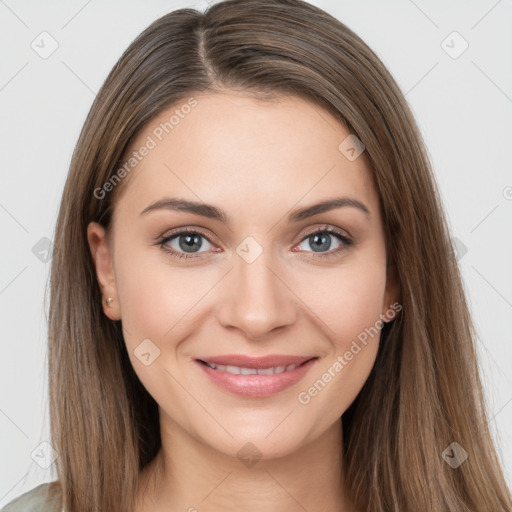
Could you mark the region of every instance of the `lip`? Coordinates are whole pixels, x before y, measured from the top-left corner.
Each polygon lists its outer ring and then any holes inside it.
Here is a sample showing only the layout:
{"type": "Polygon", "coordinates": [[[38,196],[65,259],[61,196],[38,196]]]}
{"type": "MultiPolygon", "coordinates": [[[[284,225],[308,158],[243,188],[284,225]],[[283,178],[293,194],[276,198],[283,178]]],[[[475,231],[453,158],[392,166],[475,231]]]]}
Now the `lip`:
{"type": "Polygon", "coordinates": [[[274,395],[296,384],[303,379],[309,370],[317,361],[318,357],[276,356],[268,356],[257,358],[239,355],[230,355],[207,358],[200,360],[196,358],[195,362],[199,367],[216,386],[233,394],[243,397],[262,398],[274,395]],[[216,365],[237,366],[256,369],[295,364],[300,364],[295,369],[272,375],[249,375],[235,374],[208,367],[203,361],[216,365]]]}

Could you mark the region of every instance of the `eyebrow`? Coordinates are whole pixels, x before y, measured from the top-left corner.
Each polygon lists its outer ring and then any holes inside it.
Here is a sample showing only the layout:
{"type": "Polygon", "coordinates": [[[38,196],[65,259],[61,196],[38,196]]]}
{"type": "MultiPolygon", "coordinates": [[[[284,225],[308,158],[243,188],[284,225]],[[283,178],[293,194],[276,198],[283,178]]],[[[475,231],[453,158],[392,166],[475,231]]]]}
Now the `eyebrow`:
{"type": "MultiPolygon", "coordinates": [[[[163,209],[175,211],[186,212],[212,219],[230,225],[233,219],[223,210],[215,206],[204,203],[174,198],[163,198],[150,205],[143,210],[140,215],[145,215],[150,212],[163,209]]],[[[343,207],[352,207],[358,209],[364,213],[366,217],[370,218],[370,212],[364,203],[354,198],[344,197],[329,199],[303,208],[297,209],[290,213],[288,217],[288,223],[298,222],[307,218],[335,209],[343,207]]]]}

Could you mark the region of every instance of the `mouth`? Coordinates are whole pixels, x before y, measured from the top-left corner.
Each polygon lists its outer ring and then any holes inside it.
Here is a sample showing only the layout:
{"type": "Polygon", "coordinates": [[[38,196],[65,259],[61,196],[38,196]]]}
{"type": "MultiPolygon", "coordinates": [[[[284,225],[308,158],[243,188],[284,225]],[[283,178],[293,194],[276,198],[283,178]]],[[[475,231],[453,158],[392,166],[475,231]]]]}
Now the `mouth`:
{"type": "Polygon", "coordinates": [[[232,394],[244,397],[263,398],[273,395],[298,383],[307,373],[319,358],[317,356],[311,357],[287,356],[268,356],[260,358],[255,358],[239,355],[212,357],[195,360],[200,369],[208,376],[210,381],[220,388],[232,394]]]}
{"type": "Polygon", "coordinates": [[[265,367],[261,367],[257,368],[248,366],[224,365],[220,364],[215,364],[201,360],[197,360],[202,364],[214,370],[225,372],[235,375],[273,375],[292,371],[301,366],[316,358],[317,357],[308,359],[305,362],[286,365],[280,365],[265,367]]]}

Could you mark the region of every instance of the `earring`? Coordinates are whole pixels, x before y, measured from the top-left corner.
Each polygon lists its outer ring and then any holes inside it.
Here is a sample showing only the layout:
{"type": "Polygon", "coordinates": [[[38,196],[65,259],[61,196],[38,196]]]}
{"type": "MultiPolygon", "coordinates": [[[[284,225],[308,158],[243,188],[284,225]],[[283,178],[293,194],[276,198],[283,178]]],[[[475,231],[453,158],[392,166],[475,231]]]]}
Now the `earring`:
{"type": "Polygon", "coordinates": [[[109,297],[106,299],[106,303],[107,307],[110,307],[112,302],[113,302],[113,298],[109,297]]]}

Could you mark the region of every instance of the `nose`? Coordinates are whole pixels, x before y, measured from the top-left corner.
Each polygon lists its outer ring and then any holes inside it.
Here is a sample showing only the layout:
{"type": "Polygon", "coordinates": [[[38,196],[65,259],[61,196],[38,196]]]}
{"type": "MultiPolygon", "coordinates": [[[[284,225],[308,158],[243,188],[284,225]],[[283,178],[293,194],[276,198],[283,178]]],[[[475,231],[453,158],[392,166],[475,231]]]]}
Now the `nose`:
{"type": "Polygon", "coordinates": [[[291,325],[296,321],[298,314],[297,299],[276,264],[272,264],[271,251],[265,251],[254,261],[249,263],[235,253],[233,259],[233,267],[223,284],[223,292],[220,306],[217,311],[219,321],[224,328],[240,330],[246,338],[255,340],[264,338],[270,333],[291,325]]]}

